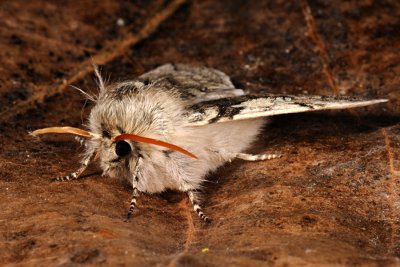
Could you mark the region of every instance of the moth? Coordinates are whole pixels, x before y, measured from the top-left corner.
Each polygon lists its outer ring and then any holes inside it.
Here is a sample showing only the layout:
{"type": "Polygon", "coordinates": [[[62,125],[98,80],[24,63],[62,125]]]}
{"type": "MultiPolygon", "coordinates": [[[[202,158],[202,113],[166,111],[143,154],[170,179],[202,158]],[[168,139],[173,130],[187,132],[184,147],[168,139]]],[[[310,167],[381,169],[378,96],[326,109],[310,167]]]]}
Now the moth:
{"type": "Polygon", "coordinates": [[[222,165],[237,158],[245,161],[267,160],[277,158],[277,154],[262,154],[254,155],[245,153],[259,133],[266,122],[266,118],[273,115],[323,110],[353,108],[386,102],[386,99],[364,100],[352,97],[267,95],[260,96],[250,95],[235,87],[228,76],[222,72],[211,68],[197,67],[179,64],[166,64],[140,76],[135,80],[106,85],[95,65],[94,72],[97,77],[99,90],[98,95],[91,95],[82,91],[94,104],[88,119],[87,130],[70,127],[53,127],[41,129],[31,132],[34,136],[51,133],[65,133],[77,135],[79,141],[84,143],[85,150],[78,170],[68,175],[55,178],[56,181],[65,181],[79,178],[91,161],[99,161],[103,174],[128,180],[132,186],[132,194],[128,215],[129,219],[137,205],[139,193],[157,193],[170,189],[186,192],[198,216],[205,222],[210,222],[209,218],[203,211],[200,205],[200,193],[208,173],[212,172],[222,165]]]}

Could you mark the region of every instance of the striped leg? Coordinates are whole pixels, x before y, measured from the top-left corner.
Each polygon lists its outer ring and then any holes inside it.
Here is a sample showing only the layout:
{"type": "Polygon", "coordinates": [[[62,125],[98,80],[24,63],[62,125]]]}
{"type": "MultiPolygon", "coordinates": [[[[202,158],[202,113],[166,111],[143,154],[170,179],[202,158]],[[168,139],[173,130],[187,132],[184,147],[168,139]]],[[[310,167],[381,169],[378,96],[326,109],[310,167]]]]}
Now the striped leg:
{"type": "Polygon", "coordinates": [[[198,198],[195,191],[194,193],[192,190],[187,192],[189,198],[193,206],[194,211],[196,212],[200,219],[207,223],[210,223],[211,221],[211,219],[206,215],[204,213],[198,203],[198,198]]]}
{"type": "Polygon", "coordinates": [[[132,216],[134,210],[136,206],[137,197],[139,196],[139,190],[135,187],[134,186],[131,199],[130,206],[127,216],[127,220],[129,220],[132,216]]]}
{"type": "Polygon", "coordinates": [[[259,154],[255,155],[243,153],[238,153],[237,155],[236,153],[236,158],[237,158],[248,161],[268,160],[278,158],[282,157],[280,156],[282,155],[272,154],[259,154]]]}
{"type": "Polygon", "coordinates": [[[65,176],[62,176],[50,179],[51,182],[55,182],[68,181],[76,179],[78,179],[81,174],[85,171],[91,161],[92,156],[93,158],[93,153],[92,155],[84,160],[81,166],[77,171],[65,176]]]}
{"type": "Polygon", "coordinates": [[[141,156],[139,156],[136,162],[136,164],[132,180],[132,184],[133,188],[132,195],[131,199],[130,206],[127,216],[127,220],[129,220],[132,216],[134,210],[136,206],[137,201],[136,203],[137,198],[139,195],[139,191],[137,188],[138,178],[139,168],[142,161],[142,160],[141,156]]]}

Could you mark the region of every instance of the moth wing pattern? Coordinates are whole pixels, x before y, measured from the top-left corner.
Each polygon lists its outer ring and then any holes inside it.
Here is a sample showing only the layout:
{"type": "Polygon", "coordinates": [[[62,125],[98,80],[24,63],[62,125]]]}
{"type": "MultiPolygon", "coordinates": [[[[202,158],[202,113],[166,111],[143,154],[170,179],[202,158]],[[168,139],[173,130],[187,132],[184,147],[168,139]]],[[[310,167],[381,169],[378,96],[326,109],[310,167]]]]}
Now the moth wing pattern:
{"type": "Polygon", "coordinates": [[[165,64],[157,68],[142,75],[137,78],[141,81],[150,81],[156,85],[166,88],[173,88],[179,91],[181,98],[190,104],[200,103],[199,102],[219,99],[223,98],[241,96],[246,94],[242,89],[235,88],[229,77],[224,73],[216,69],[203,67],[198,67],[181,64],[165,64]]]}
{"type": "Polygon", "coordinates": [[[387,102],[386,99],[367,100],[354,97],[339,96],[292,96],[288,95],[282,96],[271,95],[267,96],[263,96],[243,95],[245,96],[232,97],[200,102],[188,107],[187,120],[190,126],[198,126],[222,122],[251,119],[271,116],[283,114],[298,113],[322,110],[345,109],[350,108],[361,107],[379,103],[387,102]]]}
{"type": "Polygon", "coordinates": [[[206,125],[212,123],[242,120],[292,113],[298,113],[322,110],[353,108],[365,106],[388,101],[383,99],[373,100],[367,100],[354,97],[338,96],[316,96],[266,95],[260,96],[248,95],[241,89],[235,88],[229,77],[224,73],[218,70],[211,68],[191,66],[183,64],[173,64],[169,63],[160,66],[138,77],[141,82],[151,81],[154,85],[167,89],[173,89],[179,91],[181,97],[187,104],[187,111],[185,115],[189,126],[197,126],[206,125]]]}

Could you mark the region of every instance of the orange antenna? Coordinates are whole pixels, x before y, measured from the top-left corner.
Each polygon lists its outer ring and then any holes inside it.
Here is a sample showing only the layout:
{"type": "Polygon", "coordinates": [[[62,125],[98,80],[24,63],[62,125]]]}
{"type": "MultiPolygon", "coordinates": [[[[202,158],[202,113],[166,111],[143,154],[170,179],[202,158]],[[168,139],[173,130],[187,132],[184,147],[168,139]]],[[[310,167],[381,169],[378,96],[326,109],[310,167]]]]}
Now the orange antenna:
{"type": "Polygon", "coordinates": [[[98,135],[94,133],[77,128],[66,126],[68,127],[52,127],[44,128],[36,130],[31,133],[34,136],[45,134],[53,133],[60,134],[72,134],[88,138],[99,138],[99,135],[98,135]]]}
{"type": "Polygon", "coordinates": [[[160,140],[145,137],[133,134],[122,134],[120,135],[115,137],[114,139],[115,141],[128,140],[156,145],[165,147],[176,151],[193,158],[198,159],[195,155],[180,147],[160,140]]]}

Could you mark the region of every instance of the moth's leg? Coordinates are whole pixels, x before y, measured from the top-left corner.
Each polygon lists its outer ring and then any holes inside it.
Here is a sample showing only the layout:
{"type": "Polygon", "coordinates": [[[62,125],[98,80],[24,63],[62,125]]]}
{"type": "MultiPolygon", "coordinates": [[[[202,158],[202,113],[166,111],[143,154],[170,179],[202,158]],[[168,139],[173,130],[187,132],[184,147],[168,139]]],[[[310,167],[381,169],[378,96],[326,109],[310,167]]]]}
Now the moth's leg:
{"type": "Polygon", "coordinates": [[[201,206],[200,208],[198,197],[196,192],[192,190],[188,191],[187,192],[188,196],[193,206],[194,211],[195,211],[202,221],[207,222],[207,223],[211,222],[211,219],[203,212],[201,206]]]}
{"type": "Polygon", "coordinates": [[[135,187],[134,186],[131,199],[130,206],[127,216],[128,221],[132,216],[134,210],[136,206],[137,201],[136,203],[137,198],[139,195],[139,190],[135,187]]]}
{"type": "Polygon", "coordinates": [[[78,179],[80,175],[84,172],[90,163],[93,157],[94,154],[95,156],[95,153],[92,153],[90,156],[86,157],[82,163],[82,164],[78,170],[68,175],[64,176],[62,176],[50,179],[50,181],[54,182],[57,181],[68,181],[76,179],[78,179]]]}
{"type": "Polygon", "coordinates": [[[272,154],[259,154],[255,155],[243,153],[237,153],[236,156],[236,158],[248,161],[268,160],[278,158],[282,157],[280,156],[282,155],[272,154]]]}
{"type": "Polygon", "coordinates": [[[132,179],[132,184],[133,188],[132,195],[130,203],[130,207],[127,216],[128,221],[132,216],[134,210],[136,206],[136,202],[137,198],[139,195],[139,190],[137,189],[138,179],[138,175],[140,166],[142,162],[142,158],[143,157],[139,156],[136,162],[136,164],[134,172],[132,179]]]}

